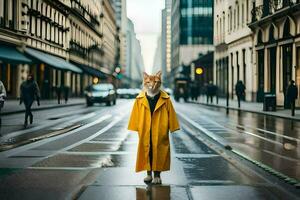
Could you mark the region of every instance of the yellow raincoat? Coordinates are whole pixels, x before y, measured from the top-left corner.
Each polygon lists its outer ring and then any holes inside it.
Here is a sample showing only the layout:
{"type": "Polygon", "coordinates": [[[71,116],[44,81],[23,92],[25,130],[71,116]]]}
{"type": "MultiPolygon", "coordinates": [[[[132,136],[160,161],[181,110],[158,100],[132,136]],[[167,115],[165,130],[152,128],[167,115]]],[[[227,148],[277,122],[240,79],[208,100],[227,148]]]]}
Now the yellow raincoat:
{"type": "Polygon", "coordinates": [[[133,131],[137,131],[139,136],[139,140],[136,164],[136,172],[145,170],[150,171],[166,171],[170,169],[170,154],[169,131],[173,132],[180,129],[179,124],[170,98],[166,92],[160,90],[160,96],[157,103],[152,118],[148,101],[145,93],[143,90],[136,98],[128,125],[128,129],[133,131]],[[150,128],[152,132],[152,168],[150,165],[149,153],[150,147],[150,128]]]}

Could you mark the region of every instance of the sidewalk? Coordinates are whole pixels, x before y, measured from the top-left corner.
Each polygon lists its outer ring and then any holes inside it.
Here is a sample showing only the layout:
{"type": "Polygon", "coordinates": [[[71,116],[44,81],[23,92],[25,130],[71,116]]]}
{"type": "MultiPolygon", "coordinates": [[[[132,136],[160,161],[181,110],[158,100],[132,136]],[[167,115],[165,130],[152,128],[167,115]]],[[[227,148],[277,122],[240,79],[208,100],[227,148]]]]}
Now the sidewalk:
{"type": "MultiPolygon", "coordinates": [[[[229,107],[230,109],[239,110],[250,112],[278,117],[280,117],[289,119],[300,120],[300,110],[295,109],[295,116],[291,116],[291,110],[289,109],[284,109],[281,107],[277,107],[277,111],[263,111],[263,103],[251,102],[242,101],[241,103],[241,107],[239,109],[237,100],[235,100],[229,99],[229,107]]],[[[217,105],[216,101],[216,98],[213,99],[213,103],[211,104],[212,103],[207,104],[206,100],[206,96],[200,96],[200,97],[196,103],[199,103],[205,105],[226,108],[226,99],[224,98],[219,98],[218,103],[217,105]]]]}
{"type": "MultiPolygon", "coordinates": [[[[58,104],[56,99],[46,100],[41,100],[40,102],[40,106],[37,106],[36,100],[32,106],[32,110],[41,110],[54,108],[79,105],[86,103],[84,98],[70,98],[67,103],[66,105],[63,99],[61,102],[61,104],[58,104]]],[[[4,104],[4,106],[1,112],[2,115],[6,115],[24,112],[25,110],[24,104],[19,105],[19,100],[6,100],[4,104]]]]}

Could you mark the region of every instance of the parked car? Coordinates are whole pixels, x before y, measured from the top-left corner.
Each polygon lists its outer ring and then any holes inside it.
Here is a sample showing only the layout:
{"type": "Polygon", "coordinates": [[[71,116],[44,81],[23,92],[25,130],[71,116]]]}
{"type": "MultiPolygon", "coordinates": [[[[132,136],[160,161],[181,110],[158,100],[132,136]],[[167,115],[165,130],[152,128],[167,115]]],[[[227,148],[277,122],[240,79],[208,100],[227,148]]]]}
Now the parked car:
{"type": "Polygon", "coordinates": [[[124,98],[129,99],[136,98],[136,97],[140,92],[141,90],[137,88],[119,88],[118,90],[117,88],[117,93],[119,98],[124,98]]]}
{"type": "Polygon", "coordinates": [[[130,98],[129,95],[128,90],[130,89],[124,88],[118,88],[117,91],[118,98],[126,98],[126,99],[130,98]]]}
{"type": "Polygon", "coordinates": [[[87,87],[85,91],[85,94],[87,106],[91,106],[95,103],[106,103],[107,106],[114,105],[116,104],[116,99],[117,97],[115,89],[113,85],[109,83],[101,83],[99,84],[94,84],[87,87]]]}

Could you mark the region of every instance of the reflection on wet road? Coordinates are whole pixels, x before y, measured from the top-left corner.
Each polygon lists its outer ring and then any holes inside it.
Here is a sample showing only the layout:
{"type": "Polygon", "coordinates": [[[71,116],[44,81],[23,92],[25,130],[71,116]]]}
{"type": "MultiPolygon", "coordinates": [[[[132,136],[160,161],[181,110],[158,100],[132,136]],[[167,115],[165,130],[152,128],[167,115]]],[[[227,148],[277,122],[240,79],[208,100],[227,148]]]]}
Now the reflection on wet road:
{"type": "MultiPolygon", "coordinates": [[[[241,199],[245,200],[262,199],[296,199],[296,194],[282,188],[280,184],[275,184],[263,175],[234,160],[224,149],[204,138],[188,123],[180,117],[181,130],[170,135],[171,145],[171,171],[161,173],[163,184],[159,186],[151,185],[146,186],[143,181],[146,172],[134,173],[138,139],[138,135],[134,132],[127,131],[127,123],[132,101],[124,101],[116,106],[108,108],[105,112],[94,110],[96,114],[87,119],[78,119],[78,123],[84,123],[81,127],[64,134],[6,151],[0,153],[0,167],[18,170],[4,174],[0,179],[0,194],[9,195],[10,199],[33,199],[70,199],[91,200],[95,199],[108,200],[120,199],[125,200],[154,200],[219,199],[241,199]]],[[[213,116],[216,122],[225,123],[225,119],[214,111],[195,107],[188,104],[189,112],[188,116],[202,127],[210,130],[227,139],[231,139],[237,144],[236,136],[241,134],[245,137],[250,137],[246,140],[254,141],[253,136],[239,132],[231,127],[232,132],[211,124],[213,116]]],[[[182,105],[176,103],[175,108],[182,113],[182,105]]],[[[246,139],[240,138],[242,144],[246,139]]]]}
{"type": "MultiPolygon", "coordinates": [[[[300,180],[300,122],[281,118],[276,118],[268,116],[245,112],[231,111],[227,117],[225,110],[226,109],[214,108],[209,107],[209,109],[195,104],[190,104],[190,111],[189,118],[201,125],[207,130],[213,133],[219,140],[223,140],[225,143],[230,145],[233,149],[238,151],[253,159],[273,168],[278,171],[292,178],[300,180]]],[[[186,104],[177,104],[179,111],[183,113],[186,108],[186,104]]]]}

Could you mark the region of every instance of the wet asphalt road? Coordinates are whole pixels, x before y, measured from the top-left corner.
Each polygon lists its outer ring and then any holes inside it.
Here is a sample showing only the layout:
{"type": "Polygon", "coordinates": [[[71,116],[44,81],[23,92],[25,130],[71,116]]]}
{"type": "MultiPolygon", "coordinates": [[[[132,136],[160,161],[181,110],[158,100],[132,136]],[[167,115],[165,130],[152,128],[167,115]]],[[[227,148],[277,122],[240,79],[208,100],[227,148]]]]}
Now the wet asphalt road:
{"type": "MultiPolygon", "coordinates": [[[[6,132],[2,132],[1,142],[6,141],[13,136],[12,144],[24,140],[41,137],[40,139],[0,152],[0,193],[1,199],[107,199],[111,200],[118,199],[225,199],[296,199],[300,192],[289,185],[285,185],[275,179],[269,179],[270,174],[258,171],[244,163],[240,162],[220,145],[202,135],[204,130],[214,134],[215,139],[222,143],[231,145],[233,149],[248,153],[255,159],[273,164],[276,169],[281,169],[287,156],[291,163],[286,164],[290,176],[299,176],[299,153],[298,142],[290,142],[292,138],[299,138],[299,123],[294,123],[292,128],[296,131],[287,133],[287,126],[273,125],[262,123],[262,119],[246,114],[242,117],[232,112],[229,118],[224,117],[223,111],[192,104],[176,103],[175,107],[180,118],[181,130],[170,135],[172,154],[171,170],[162,174],[163,186],[146,186],[143,182],[144,173],[134,173],[138,137],[136,133],[127,131],[127,122],[133,101],[129,100],[119,100],[115,107],[96,106],[91,108],[80,106],[35,112],[36,120],[34,125],[26,130],[13,126],[6,132]],[[270,132],[259,137],[252,135],[262,133],[255,127],[277,133],[274,137],[270,132]],[[267,157],[268,151],[272,152],[274,157],[267,157]],[[278,134],[286,135],[291,138],[284,138],[278,134]]],[[[23,115],[10,116],[3,120],[12,124],[22,123],[23,115]]]]}

